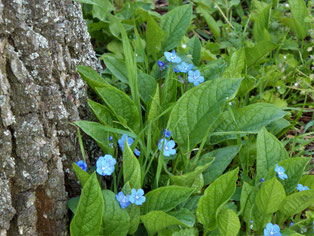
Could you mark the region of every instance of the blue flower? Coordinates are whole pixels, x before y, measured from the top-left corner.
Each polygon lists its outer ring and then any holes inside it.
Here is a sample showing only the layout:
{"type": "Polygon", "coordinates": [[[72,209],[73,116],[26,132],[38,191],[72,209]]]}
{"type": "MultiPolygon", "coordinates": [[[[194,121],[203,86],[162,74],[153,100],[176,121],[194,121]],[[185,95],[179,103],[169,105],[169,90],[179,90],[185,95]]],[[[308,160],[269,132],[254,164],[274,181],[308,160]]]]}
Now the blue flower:
{"type": "Polygon", "coordinates": [[[113,137],[111,136],[109,136],[109,141],[112,141],[113,139],[113,137]]]}
{"type": "Polygon", "coordinates": [[[164,135],[166,138],[170,138],[171,134],[171,131],[170,131],[166,129],[164,131],[164,135]]]}
{"type": "Polygon", "coordinates": [[[161,150],[164,144],[164,150],[163,152],[164,156],[169,157],[171,155],[172,155],[176,154],[176,150],[172,148],[176,147],[175,146],[175,142],[172,140],[168,141],[167,139],[161,139],[158,146],[159,150],[161,150]]]}
{"type": "Polygon", "coordinates": [[[165,52],[164,55],[169,62],[175,63],[179,63],[181,62],[181,58],[176,55],[175,51],[174,49],[171,53],[169,52],[165,52]]]}
{"type": "Polygon", "coordinates": [[[277,164],[276,163],[275,171],[280,179],[284,180],[288,178],[288,176],[284,173],[285,171],[285,169],[277,164]]]}
{"type": "Polygon", "coordinates": [[[194,66],[192,64],[188,64],[184,62],[181,63],[181,64],[177,66],[180,72],[187,73],[191,70],[192,70],[194,66]]]}
{"type": "MultiPolygon", "coordinates": [[[[127,142],[130,147],[132,145],[134,141],[133,138],[129,137],[125,134],[124,133],[118,141],[118,143],[122,151],[124,150],[125,137],[126,139],[127,137],[127,142]]],[[[140,156],[140,152],[139,150],[135,148],[134,153],[136,154],[134,155],[140,156]]]]}
{"type": "Polygon", "coordinates": [[[76,166],[77,164],[82,170],[86,172],[87,168],[87,164],[82,160],[80,160],[76,162],[76,166]]]}
{"type": "Polygon", "coordinates": [[[281,236],[282,234],[280,232],[280,227],[276,224],[273,225],[272,223],[268,223],[266,226],[266,228],[264,230],[264,236],[281,236]]]}
{"type": "Polygon", "coordinates": [[[174,67],[173,66],[173,70],[176,74],[177,73],[181,71],[179,70],[174,67]]]}
{"type": "Polygon", "coordinates": [[[165,63],[163,61],[159,61],[158,59],[157,63],[160,68],[160,69],[162,72],[165,68],[165,63]]]}
{"type": "Polygon", "coordinates": [[[144,193],[143,189],[139,189],[136,191],[137,190],[133,188],[131,191],[131,196],[130,194],[129,200],[130,202],[135,204],[136,205],[141,205],[146,201],[146,197],[142,195],[144,195],[144,193]]]}
{"type": "Polygon", "coordinates": [[[310,190],[309,187],[305,186],[301,185],[303,184],[298,184],[297,186],[297,190],[301,191],[310,190]]]}
{"type": "Polygon", "coordinates": [[[96,163],[96,172],[101,175],[106,176],[106,175],[110,176],[113,172],[115,168],[116,161],[112,156],[108,154],[108,155],[103,156],[99,157],[96,163]]]}
{"type": "Polygon", "coordinates": [[[264,182],[264,178],[261,178],[260,182],[264,182]]]}
{"type": "Polygon", "coordinates": [[[189,71],[188,74],[188,80],[189,82],[194,84],[194,86],[198,86],[200,83],[204,82],[204,77],[202,76],[201,75],[199,70],[195,70],[197,71],[189,71]]]}
{"type": "Polygon", "coordinates": [[[130,204],[130,199],[129,201],[130,195],[125,196],[123,192],[121,190],[119,193],[115,195],[116,199],[119,203],[121,208],[123,209],[129,206],[130,204]]]}

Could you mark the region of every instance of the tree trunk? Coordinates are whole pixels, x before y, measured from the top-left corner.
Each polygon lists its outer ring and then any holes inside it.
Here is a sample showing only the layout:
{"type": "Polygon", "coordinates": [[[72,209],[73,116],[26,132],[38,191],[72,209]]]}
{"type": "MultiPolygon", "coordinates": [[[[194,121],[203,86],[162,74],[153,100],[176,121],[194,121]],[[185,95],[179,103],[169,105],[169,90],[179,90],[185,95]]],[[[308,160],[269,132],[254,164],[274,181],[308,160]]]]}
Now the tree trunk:
{"type": "Polygon", "coordinates": [[[68,124],[80,118],[80,111],[85,111],[86,87],[76,72],[76,64],[83,64],[97,68],[97,60],[91,45],[85,22],[82,17],[80,4],[67,0],[0,0],[0,107],[1,111],[0,122],[0,235],[68,235],[68,229],[66,184],[76,183],[70,164],[79,159],[80,153],[75,128],[68,124]],[[65,176],[69,181],[65,184],[65,176]]]}

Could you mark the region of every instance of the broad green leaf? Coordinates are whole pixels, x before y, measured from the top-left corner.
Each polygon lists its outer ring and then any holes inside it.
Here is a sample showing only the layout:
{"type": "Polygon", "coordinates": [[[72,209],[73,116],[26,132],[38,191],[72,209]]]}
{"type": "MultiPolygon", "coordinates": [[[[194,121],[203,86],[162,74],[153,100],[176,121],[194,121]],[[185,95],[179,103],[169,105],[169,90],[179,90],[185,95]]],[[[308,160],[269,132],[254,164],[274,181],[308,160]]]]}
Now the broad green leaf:
{"type": "Polygon", "coordinates": [[[309,32],[307,32],[310,27],[310,23],[305,20],[305,19],[309,17],[309,14],[304,1],[302,0],[289,0],[289,3],[291,12],[294,22],[295,27],[294,30],[296,31],[298,39],[304,39],[308,33],[309,32]]]}
{"type": "Polygon", "coordinates": [[[203,172],[204,180],[204,184],[206,185],[212,182],[224,172],[224,171],[229,165],[235,156],[236,156],[240,149],[240,146],[230,146],[222,148],[221,148],[205,154],[201,156],[198,165],[202,165],[206,163],[208,161],[208,157],[213,157],[215,158],[213,163],[203,172]]]}
{"type": "Polygon", "coordinates": [[[88,180],[90,176],[89,174],[82,169],[75,163],[74,164],[73,162],[72,167],[75,173],[79,180],[82,187],[83,188],[85,184],[88,180]]]}
{"type": "Polygon", "coordinates": [[[250,48],[246,48],[245,51],[247,61],[247,65],[250,66],[254,64],[260,59],[265,56],[272,51],[277,48],[277,45],[269,41],[259,41],[254,47],[250,48]]]}
{"type": "Polygon", "coordinates": [[[228,236],[237,236],[241,226],[240,223],[239,219],[237,215],[233,210],[229,209],[228,209],[218,214],[218,216],[217,221],[219,230],[221,234],[221,235],[228,236]]]}
{"type": "Polygon", "coordinates": [[[241,82],[241,79],[234,79],[221,78],[205,82],[189,90],[180,98],[172,109],[168,123],[174,139],[182,150],[190,150],[202,140],[209,127],[214,123],[222,111],[227,97],[231,98],[234,96],[241,82]],[[188,143],[191,145],[188,147],[188,143]]]}
{"type": "Polygon", "coordinates": [[[169,67],[161,93],[161,101],[162,109],[165,110],[165,108],[170,104],[168,103],[172,103],[176,101],[177,85],[177,77],[173,70],[172,66],[169,66],[169,67]]]}
{"type": "MultiPolygon", "coordinates": [[[[294,191],[295,191],[296,188],[304,172],[305,168],[309,162],[310,161],[310,157],[294,157],[296,158],[291,158],[283,160],[279,162],[278,161],[278,166],[280,166],[284,167],[285,171],[285,173],[288,177],[288,179],[284,180],[282,180],[278,178],[280,182],[281,182],[285,189],[288,194],[294,191]]],[[[264,179],[269,179],[276,175],[276,172],[274,171],[275,165],[268,171],[266,178],[264,179]]]]}
{"type": "Polygon", "coordinates": [[[283,118],[276,120],[272,122],[266,127],[272,134],[276,135],[281,131],[286,128],[290,125],[290,122],[287,120],[283,118]]]}
{"type": "Polygon", "coordinates": [[[108,136],[108,132],[106,128],[105,130],[105,126],[97,122],[87,121],[76,121],[75,124],[81,128],[84,132],[95,140],[105,153],[106,152],[109,150],[108,136]]]}
{"type": "Polygon", "coordinates": [[[241,193],[240,206],[241,207],[240,211],[246,223],[248,223],[253,219],[252,214],[253,208],[255,204],[255,200],[257,192],[257,189],[252,186],[246,182],[244,182],[241,193]]]}
{"type": "Polygon", "coordinates": [[[274,177],[273,179],[264,182],[261,187],[256,197],[256,204],[259,209],[263,215],[271,214],[279,210],[280,208],[281,203],[282,203],[286,196],[284,188],[280,182],[274,177]]]}
{"type": "Polygon", "coordinates": [[[68,200],[68,206],[70,210],[71,210],[74,215],[75,213],[79,202],[80,196],[77,197],[75,197],[68,200]]]}
{"type": "Polygon", "coordinates": [[[118,202],[115,197],[114,193],[108,190],[104,190],[103,189],[102,194],[104,201],[103,217],[102,222],[102,229],[100,233],[100,235],[107,236],[123,235],[127,235],[129,229],[130,223],[130,219],[126,209],[121,209],[121,208],[118,202]]]}
{"type": "MultiPolygon", "coordinates": [[[[110,71],[113,75],[121,81],[125,83],[129,84],[128,79],[127,70],[124,62],[113,57],[105,54],[101,57],[102,58],[106,66],[110,71]]],[[[99,85],[98,87],[100,87],[99,85]]]]}
{"type": "Polygon", "coordinates": [[[140,217],[149,235],[153,235],[161,231],[162,230],[172,226],[178,226],[187,227],[189,226],[185,224],[174,217],[169,215],[166,213],[162,211],[152,211],[147,214],[140,217]]]}
{"type": "Polygon", "coordinates": [[[102,99],[121,123],[128,126],[129,127],[136,133],[140,131],[140,118],[135,103],[129,98],[130,97],[120,90],[112,86],[107,86],[100,88],[96,88],[96,90],[102,99]]]}
{"type": "Polygon", "coordinates": [[[190,25],[192,16],[192,4],[187,4],[189,5],[184,5],[176,8],[167,13],[161,17],[160,27],[164,31],[165,35],[165,36],[162,47],[163,49],[160,51],[167,51],[171,50],[177,46],[180,42],[182,38],[185,34],[190,25]]]}
{"type": "Polygon", "coordinates": [[[194,171],[178,176],[170,176],[170,178],[175,185],[183,186],[188,187],[192,187],[193,184],[196,178],[205,171],[207,170],[209,166],[213,163],[214,159],[215,158],[210,158],[212,159],[207,161],[209,162],[205,164],[197,167],[196,168],[194,171]]]}
{"type": "Polygon", "coordinates": [[[170,215],[176,217],[176,218],[190,227],[193,227],[195,223],[195,215],[189,210],[185,208],[181,208],[183,209],[175,210],[167,213],[170,215]]]}
{"type": "Polygon", "coordinates": [[[217,23],[214,18],[210,15],[208,11],[201,7],[198,7],[198,11],[202,14],[205,19],[206,22],[211,31],[215,37],[216,38],[220,38],[220,29],[217,23]]]}
{"type": "Polygon", "coordinates": [[[171,210],[177,206],[179,204],[185,201],[190,197],[194,190],[195,189],[185,187],[177,186],[172,186],[160,187],[160,188],[153,190],[149,192],[145,195],[146,199],[146,200],[141,209],[142,214],[145,214],[151,211],[157,210],[161,210],[166,212],[171,210]]]}
{"type": "Polygon", "coordinates": [[[180,230],[173,233],[172,232],[172,236],[198,236],[199,234],[198,235],[198,230],[196,228],[192,228],[190,229],[180,229],[180,230]]]}
{"type": "Polygon", "coordinates": [[[238,173],[239,169],[237,169],[228,172],[217,179],[210,185],[206,189],[203,196],[200,198],[197,210],[197,217],[199,222],[203,224],[204,228],[208,230],[212,230],[216,228],[217,224],[216,219],[219,208],[223,206],[230,199],[234,192],[236,187],[236,181],[238,177],[238,173]]]}
{"type": "Polygon", "coordinates": [[[300,213],[312,204],[314,203],[314,191],[305,190],[305,191],[298,192],[290,195],[286,197],[286,198],[281,204],[279,211],[281,214],[285,215],[286,218],[294,216],[296,214],[300,213]]]}
{"type": "Polygon", "coordinates": [[[100,76],[96,71],[91,68],[87,66],[83,66],[79,65],[78,67],[77,65],[77,70],[83,79],[91,88],[95,89],[95,87],[100,87],[107,86],[108,84],[105,80],[105,79],[100,76]]]}
{"type": "Polygon", "coordinates": [[[161,50],[161,45],[164,38],[164,33],[163,31],[158,24],[154,19],[154,18],[148,15],[147,20],[146,40],[147,44],[147,52],[148,56],[150,55],[157,56],[158,54],[161,50]]]}
{"type": "Polygon", "coordinates": [[[105,125],[113,126],[113,121],[112,123],[113,118],[111,113],[109,109],[103,105],[100,104],[89,99],[88,100],[88,104],[93,111],[95,115],[100,122],[105,125]]]}
{"type": "Polygon", "coordinates": [[[288,158],[288,154],[281,142],[273,135],[266,130],[266,128],[264,128],[258,133],[257,138],[257,161],[256,165],[257,171],[256,179],[258,183],[261,178],[264,178],[268,171],[276,164],[280,161],[288,158]]]}
{"type": "Polygon", "coordinates": [[[100,187],[97,179],[96,172],[94,172],[85,184],[82,190],[82,192],[76,212],[72,220],[70,225],[70,229],[71,235],[79,236],[92,235],[98,235],[100,231],[102,216],[104,205],[103,199],[100,187]]]}
{"type": "Polygon", "coordinates": [[[148,104],[154,94],[154,93],[156,89],[157,83],[155,79],[152,76],[145,73],[140,70],[138,70],[138,87],[141,98],[144,102],[146,104],[148,104]]]}
{"type": "MultiPolygon", "coordinates": [[[[267,125],[273,121],[282,118],[286,113],[279,108],[274,105],[266,103],[257,103],[246,106],[243,108],[236,109],[233,111],[235,119],[238,125],[239,131],[246,131],[259,133],[260,129],[267,125]]],[[[222,135],[215,135],[215,132],[219,132],[238,131],[232,117],[229,111],[225,111],[220,117],[217,121],[214,126],[214,133],[209,139],[212,144],[220,142],[227,139],[236,139],[236,134],[222,135]]]]}
{"type": "Polygon", "coordinates": [[[194,212],[196,212],[196,211],[200,197],[202,196],[199,195],[192,195],[189,199],[179,205],[178,206],[179,209],[184,208],[188,209],[194,212]]]}
{"type": "MultiPolygon", "coordinates": [[[[159,85],[157,85],[156,88],[155,93],[150,102],[147,114],[147,119],[146,117],[147,123],[151,122],[156,118],[157,118],[160,113],[161,113],[160,100],[160,96],[159,85]]],[[[153,124],[153,131],[156,127],[157,129],[157,122],[156,120],[153,124]]]]}
{"type": "Polygon", "coordinates": [[[264,8],[260,14],[258,16],[254,23],[253,29],[253,33],[255,41],[261,41],[265,39],[264,36],[265,28],[267,31],[268,26],[268,23],[271,9],[271,5],[268,5],[270,6],[264,8]]]}
{"type": "Polygon", "coordinates": [[[201,43],[197,36],[195,35],[188,41],[187,46],[190,48],[188,52],[189,53],[192,55],[192,60],[194,65],[197,66],[198,66],[201,60],[201,43]]]}
{"type": "Polygon", "coordinates": [[[115,9],[111,2],[110,2],[107,0],[74,0],[76,1],[87,4],[89,4],[101,7],[103,9],[109,12],[114,10],[115,9]]]}
{"type": "Polygon", "coordinates": [[[133,188],[137,189],[141,188],[141,170],[140,165],[137,158],[135,156],[129,146],[127,142],[127,140],[125,140],[123,154],[123,171],[124,183],[130,182],[129,183],[132,189],[133,188]]]}
{"type": "Polygon", "coordinates": [[[308,187],[312,190],[314,190],[314,175],[305,175],[301,178],[300,182],[303,186],[307,186],[308,187]]]}
{"type": "Polygon", "coordinates": [[[282,235],[287,236],[302,236],[303,234],[298,233],[295,231],[291,229],[287,228],[285,228],[285,229],[281,231],[282,235]]]}
{"type": "Polygon", "coordinates": [[[234,52],[231,57],[229,65],[226,69],[223,74],[223,77],[230,78],[237,78],[241,77],[242,72],[245,66],[245,51],[243,48],[234,52]]]}

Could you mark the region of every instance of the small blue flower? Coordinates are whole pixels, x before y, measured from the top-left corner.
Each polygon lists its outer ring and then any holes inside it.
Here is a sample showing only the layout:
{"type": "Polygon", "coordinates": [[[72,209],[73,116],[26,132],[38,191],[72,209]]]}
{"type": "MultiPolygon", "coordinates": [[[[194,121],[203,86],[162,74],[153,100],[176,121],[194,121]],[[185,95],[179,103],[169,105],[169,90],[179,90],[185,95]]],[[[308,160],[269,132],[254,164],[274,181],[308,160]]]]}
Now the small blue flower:
{"type": "Polygon", "coordinates": [[[194,66],[192,64],[188,64],[184,62],[183,62],[177,66],[180,72],[184,73],[188,73],[189,71],[193,69],[194,66]]]}
{"type": "Polygon", "coordinates": [[[264,230],[264,236],[281,236],[282,234],[280,232],[280,227],[276,224],[273,225],[272,223],[268,223],[266,226],[266,228],[264,230]]]}
{"type": "Polygon", "coordinates": [[[116,161],[111,155],[107,154],[107,155],[99,157],[96,163],[96,172],[101,175],[105,176],[107,175],[109,176],[114,172],[116,161]]]}
{"type": "Polygon", "coordinates": [[[275,171],[280,179],[284,180],[288,178],[288,176],[284,173],[285,171],[285,169],[277,164],[276,163],[275,171]]]}
{"type": "Polygon", "coordinates": [[[298,184],[297,186],[297,190],[300,191],[310,190],[309,187],[305,186],[301,185],[303,184],[298,184]]]}
{"type": "Polygon", "coordinates": [[[264,178],[261,178],[260,182],[264,182],[264,178]]]}
{"type": "Polygon", "coordinates": [[[136,205],[141,205],[146,201],[146,197],[142,195],[144,195],[144,193],[143,189],[139,189],[136,191],[137,190],[133,188],[131,191],[131,196],[130,194],[129,200],[130,202],[135,204],[136,205]]]}
{"type": "MultiPolygon", "coordinates": [[[[134,141],[133,138],[129,137],[125,134],[124,133],[118,141],[118,143],[122,151],[123,151],[124,148],[125,138],[127,138],[127,142],[130,147],[132,145],[134,141]]],[[[140,152],[139,150],[135,148],[134,153],[136,154],[134,155],[140,156],[140,152]]]]}
{"type": "Polygon", "coordinates": [[[250,223],[250,228],[252,231],[253,227],[253,222],[255,221],[251,220],[250,223]]]}
{"type": "Polygon", "coordinates": [[[180,72],[180,70],[176,69],[178,68],[173,67],[173,71],[176,73],[180,72]]]}
{"type": "Polygon", "coordinates": [[[164,131],[164,135],[166,138],[170,138],[171,134],[171,131],[170,131],[166,129],[164,131]]]}
{"type": "Polygon", "coordinates": [[[76,166],[77,164],[82,170],[86,172],[87,168],[87,164],[82,160],[80,160],[76,162],[76,166]]]}
{"type": "Polygon", "coordinates": [[[109,138],[109,141],[112,141],[113,139],[113,137],[111,135],[109,138]]]}
{"type": "Polygon", "coordinates": [[[204,82],[204,77],[202,76],[201,75],[200,71],[198,70],[194,71],[189,71],[188,74],[188,80],[189,82],[194,84],[194,86],[198,86],[200,83],[204,82]]]}
{"type": "Polygon", "coordinates": [[[163,61],[159,61],[159,59],[157,63],[160,68],[160,69],[162,72],[165,68],[165,63],[163,61]]]}
{"type": "Polygon", "coordinates": [[[290,227],[294,225],[294,222],[291,222],[289,226],[290,227]]]}
{"type": "Polygon", "coordinates": [[[161,150],[163,145],[164,145],[164,150],[163,152],[164,156],[169,157],[171,155],[172,155],[176,154],[176,150],[172,148],[176,147],[175,146],[175,142],[172,140],[168,141],[167,139],[161,139],[158,146],[159,150],[161,150]]]}
{"type": "Polygon", "coordinates": [[[125,196],[123,192],[121,190],[117,195],[116,193],[116,197],[115,195],[117,201],[119,202],[121,208],[123,209],[129,206],[130,204],[130,199],[129,201],[130,195],[125,196]]]}
{"type": "Polygon", "coordinates": [[[169,62],[175,63],[179,63],[181,62],[181,58],[177,56],[175,51],[174,49],[171,53],[169,52],[165,52],[164,55],[169,62]]]}

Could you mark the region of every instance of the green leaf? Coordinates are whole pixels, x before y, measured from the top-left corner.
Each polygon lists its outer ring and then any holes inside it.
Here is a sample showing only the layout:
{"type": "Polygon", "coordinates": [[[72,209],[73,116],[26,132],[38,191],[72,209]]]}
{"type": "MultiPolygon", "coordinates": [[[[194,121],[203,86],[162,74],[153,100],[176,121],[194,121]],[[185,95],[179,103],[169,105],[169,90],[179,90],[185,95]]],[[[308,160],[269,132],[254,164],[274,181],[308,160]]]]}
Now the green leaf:
{"type": "Polygon", "coordinates": [[[94,172],[83,187],[82,192],[76,212],[72,220],[70,225],[70,229],[71,235],[79,236],[92,235],[98,235],[100,231],[102,216],[104,205],[103,199],[100,187],[97,178],[96,173],[94,172]]]}
{"type": "Polygon", "coordinates": [[[256,177],[257,183],[258,183],[261,178],[264,178],[268,171],[276,164],[280,161],[288,158],[288,154],[281,142],[273,135],[266,130],[266,128],[264,128],[258,133],[257,138],[257,173],[256,177]]]}
{"type": "Polygon", "coordinates": [[[259,209],[263,215],[271,214],[279,210],[280,208],[281,203],[282,203],[286,196],[284,188],[280,182],[274,177],[273,179],[264,182],[261,187],[256,197],[256,204],[259,209]]]}
{"type": "Polygon", "coordinates": [[[105,153],[106,152],[109,150],[108,136],[108,132],[105,126],[101,124],[96,122],[86,121],[76,121],[75,124],[81,128],[84,132],[95,140],[105,153]]]}
{"type": "Polygon", "coordinates": [[[147,45],[147,52],[148,56],[152,54],[155,58],[161,50],[161,45],[165,35],[163,30],[162,30],[158,24],[154,19],[154,18],[149,15],[148,14],[147,21],[146,39],[147,45]]]}
{"type": "Polygon", "coordinates": [[[100,104],[89,99],[88,100],[88,104],[93,111],[95,115],[100,122],[105,125],[113,126],[113,121],[112,123],[113,118],[111,113],[109,109],[106,107],[100,104]]]}
{"type": "Polygon", "coordinates": [[[252,186],[246,182],[244,182],[241,193],[240,204],[240,208],[241,206],[240,212],[242,212],[243,217],[246,223],[249,223],[252,219],[252,212],[253,208],[255,205],[255,200],[257,192],[257,190],[252,186]]]}
{"type": "Polygon", "coordinates": [[[305,19],[309,17],[309,14],[304,1],[302,0],[289,0],[289,3],[291,12],[294,22],[294,29],[299,39],[304,39],[308,33],[308,31],[310,27],[310,23],[305,21],[305,19]]]}
{"type": "Polygon", "coordinates": [[[187,4],[189,5],[184,5],[176,8],[167,13],[161,17],[160,27],[161,27],[165,34],[165,36],[163,44],[163,49],[160,51],[167,51],[171,50],[177,46],[180,42],[183,36],[184,36],[190,25],[192,16],[192,4],[187,4]]]}
{"type": "Polygon", "coordinates": [[[189,90],[180,98],[172,109],[168,123],[174,139],[181,149],[190,150],[202,140],[209,127],[214,123],[222,111],[227,97],[229,98],[234,96],[241,82],[241,79],[231,79],[221,78],[203,83],[189,90]],[[188,147],[188,143],[191,145],[188,147]]]}
{"type": "Polygon", "coordinates": [[[287,236],[302,236],[303,234],[298,233],[295,231],[291,229],[287,228],[285,228],[285,229],[281,231],[282,235],[287,236]]]}
{"type": "Polygon", "coordinates": [[[224,171],[229,165],[233,159],[237,154],[240,150],[240,146],[229,146],[227,147],[221,148],[205,154],[201,156],[198,165],[201,165],[208,161],[208,157],[213,157],[215,158],[213,163],[212,164],[208,169],[204,171],[203,175],[204,177],[204,181],[205,185],[206,185],[212,182],[224,172],[224,171]]]}
{"type": "Polygon", "coordinates": [[[301,178],[300,182],[303,186],[307,186],[308,187],[312,190],[314,190],[314,175],[305,175],[301,178]]]}
{"type": "MultiPolygon", "coordinates": [[[[254,132],[258,133],[260,129],[267,125],[273,121],[282,118],[286,113],[276,106],[271,104],[265,103],[255,103],[257,104],[252,104],[243,108],[236,109],[233,111],[236,122],[240,131],[245,131],[254,132]]],[[[233,119],[229,111],[225,111],[220,117],[215,124],[213,128],[215,132],[220,132],[237,131],[237,129],[233,119]]],[[[219,136],[214,133],[209,139],[212,144],[220,142],[227,139],[236,139],[236,134],[222,135],[219,136]]]]}
{"type": "Polygon", "coordinates": [[[238,177],[238,173],[239,169],[237,169],[228,172],[217,179],[210,185],[206,189],[203,196],[200,198],[197,210],[197,217],[199,222],[203,224],[206,230],[211,230],[215,229],[217,224],[216,219],[218,211],[231,197],[235,191],[236,185],[236,181],[238,177]]]}
{"type": "Polygon", "coordinates": [[[285,218],[291,217],[302,212],[314,202],[314,191],[305,190],[305,191],[298,192],[290,195],[286,197],[286,198],[281,204],[279,212],[285,216],[285,218]]]}
{"type": "Polygon", "coordinates": [[[266,31],[268,27],[269,17],[270,17],[271,5],[270,5],[266,7],[265,7],[258,16],[254,23],[253,29],[253,33],[255,41],[261,41],[265,39],[264,36],[265,29],[266,31]]]}
{"type": "Polygon", "coordinates": [[[138,111],[134,102],[130,99],[128,95],[127,95],[119,89],[112,86],[107,86],[100,88],[96,88],[96,90],[102,99],[121,123],[128,126],[129,127],[136,133],[140,131],[140,119],[138,111]]]}
{"type": "Polygon", "coordinates": [[[152,77],[152,76],[145,73],[140,70],[138,70],[138,87],[141,98],[143,100],[145,104],[148,104],[155,92],[157,84],[156,80],[152,77]]]}
{"type": "MultiPolygon", "coordinates": [[[[175,185],[183,186],[187,187],[191,187],[198,176],[208,169],[209,166],[213,163],[214,159],[215,158],[210,158],[212,159],[207,161],[209,162],[205,164],[197,167],[196,168],[194,171],[178,176],[170,176],[170,178],[175,185]]],[[[201,187],[203,187],[202,185],[201,187]]]]}
{"type": "Polygon", "coordinates": [[[254,47],[250,48],[246,48],[245,51],[247,61],[247,65],[250,66],[256,63],[260,59],[265,56],[272,51],[277,48],[277,45],[269,41],[259,41],[254,47]]]}
{"type": "Polygon", "coordinates": [[[188,41],[187,45],[189,49],[188,53],[192,55],[192,60],[194,65],[197,66],[198,66],[201,60],[201,43],[197,36],[195,35],[188,41]]]}
{"type": "Polygon", "coordinates": [[[193,227],[195,223],[195,215],[189,210],[185,208],[181,208],[183,209],[175,210],[167,213],[170,215],[176,217],[176,218],[190,227],[193,227]]]}
{"type": "MultiPolygon", "coordinates": [[[[284,180],[279,179],[288,194],[294,191],[296,188],[304,172],[305,168],[311,159],[308,157],[296,157],[294,158],[290,158],[279,162],[278,165],[284,167],[285,171],[285,175],[286,173],[288,177],[288,179],[284,180]]],[[[269,179],[276,175],[276,172],[274,171],[275,165],[269,170],[265,179],[269,179]]]]}
{"type": "Polygon", "coordinates": [[[188,227],[188,226],[174,217],[169,215],[166,213],[162,211],[152,211],[147,214],[143,216],[141,216],[141,219],[149,235],[153,235],[161,231],[162,230],[172,226],[177,226],[188,227]]]}
{"type": "Polygon", "coordinates": [[[88,180],[90,176],[89,174],[79,167],[76,163],[72,163],[72,167],[75,173],[79,180],[82,187],[84,187],[85,184],[88,180]]]}
{"type": "Polygon", "coordinates": [[[226,69],[223,74],[223,77],[230,78],[237,78],[241,77],[242,72],[245,67],[245,51],[243,48],[234,52],[231,57],[229,66],[226,69]]]}
{"type": "Polygon", "coordinates": [[[199,12],[202,14],[205,19],[206,22],[211,31],[215,37],[216,38],[220,38],[220,29],[217,23],[214,19],[208,12],[208,11],[201,7],[198,7],[199,12]]]}
{"type": "Polygon", "coordinates": [[[108,84],[105,80],[105,79],[101,77],[98,73],[91,68],[87,66],[83,66],[79,65],[78,67],[77,65],[77,70],[81,76],[84,81],[92,88],[95,89],[95,87],[100,87],[107,86],[108,84]]]}
{"type": "Polygon", "coordinates": [[[68,200],[68,206],[70,210],[71,210],[74,215],[77,209],[77,207],[79,203],[80,196],[76,197],[75,197],[68,200]]]}
{"type": "MultiPolygon", "coordinates": [[[[148,124],[156,119],[161,112],[160,102],[159,85],[157,85],[156,88],[154,96],[152,98],[150,103],[148,107],[147,117],[146,119],[148,124]]],[[[154,131],[157,127],[157,122],[156,120],[153,124],[153,129],[154,131]]]]}
{"type": "Polygon", "coordinates": [[[228,236],[237,236],[241,226],[240,223],[239,219],[237,215],[233,210],[229,209],[228,209],[217,215],[219,216],[218,217],[217,220],[219,230],[221,234],[221,235],[228,236]]]}
{"type": "Polygon", "coordinates": [[[102,222],[102,229],[100,233],[100,235],[107,236],[123,235],[127,235],[130,225],[130,219],[126,209],[121,209],[121,208],[118,202],[115,197],[114,193],[108,190],[104,190],[103,189],[102,194],[104,201],[103,217],[102,222]]]}
{"type": "MultiPolygon", "coordinates": [[[[130,83],[128,81],[127,70],[124,62],[108,55],[106,54],[104,54],[101,58],[104,62],[106,66],[110,71],[113,75],[121,81],[128,84],[130,83]]],[[[99,85],[98,87],[100,87],[99,85]]]]}
{"type": "Polygon", "coordinates": [[[90,4],[101,7],[103,9],[108,11],[109,12],[115,9],[113,5],[107,0],[74,0],[76,1],[87,4],[90,4]]]}
{"type": "Polygon", "coordinates": [[[189,229],[180,229],[180,230],[173,233],[172,236],[198,236],[199,234],[198,235],[198,230],[196,228],[193,228],[189,229]]]}
{"type": "Polygon", "coordinates": [[[167,186],[165,187],[161,187],[149,192],[145,195],[146,199],[146,200],[141,209],[142,214],[145,214],[151,211],[157,210],[161,210],[166,212],[171,210],[177,206],[179,204],[185,201],[190,197],[194,190],[195,189],[178,186],[167,186]]]}
{"type": "Polygon", "coordinates": [[[140,165],[137,158],[135,156],[129,146],[127,142],[127,140],[125,140],[123,152],[123,171],[124,183],[130,182],[129,183],[132,189],[133,188],[137,189],[141,188],[142,183],[141,178],[141,170],[140,165]]]}
{"type": "Polygon", "coordinates": [[[161,95],[161,103],[163,110],[170,104],[168,103],[172,103],[176,101],[177,87],[177,77],[173,70],[172,66],[169,66],[169,67],[165,80],[162,90],[161,95]]]}

